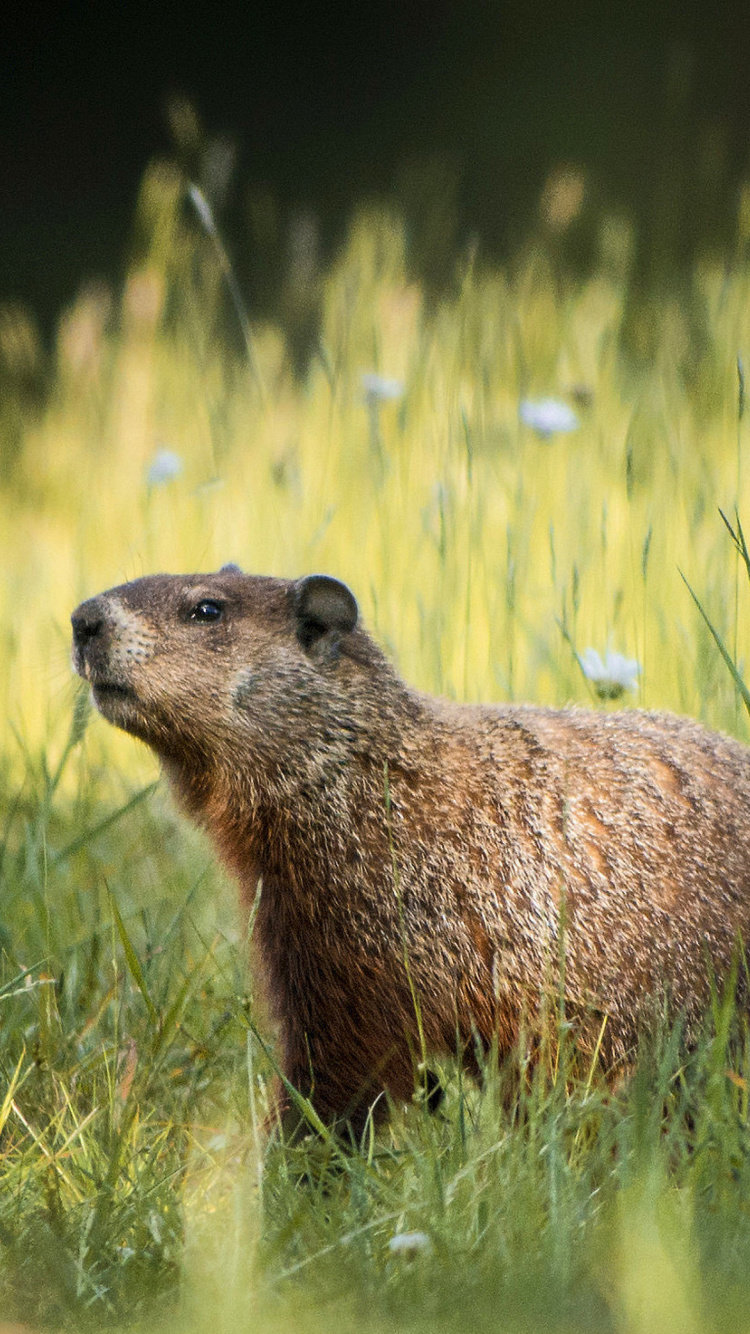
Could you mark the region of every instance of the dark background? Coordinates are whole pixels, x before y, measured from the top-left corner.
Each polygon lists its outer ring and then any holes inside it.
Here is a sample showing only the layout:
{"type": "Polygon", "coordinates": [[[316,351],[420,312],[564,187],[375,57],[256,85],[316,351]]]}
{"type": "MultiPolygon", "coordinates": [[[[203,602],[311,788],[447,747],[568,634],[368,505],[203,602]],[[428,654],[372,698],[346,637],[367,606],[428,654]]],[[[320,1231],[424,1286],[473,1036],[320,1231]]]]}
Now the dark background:
{"type": "Polygon", "coordinates": [[[0,182],[3,240],[0,256],[0,298],[28,301],[47,325],[87,277],[116,278],[127,251],[139,178],[152,156],[174,153],[164,106],[171,93],[191,98],[210,134],[224,133],[235,141],[239,154],[222,222],[242,270],[248,198],[263,189],[284,209],[311,208],[331,246],[354,202],[368,194],[392,195],[417,212],[430,208],[430,186],[446,209],[451,248],[458,250],[473,235],[488,256],[507,254],[529,230],[544,177],[555,162],[569,161],[586,167],[597,206],[627,210],[638,224],[640,263],[645,273],[660,247],[659,263],[682,265],[703,245],[730,246],[739,183],[750,170],[750,4],[731,3],[714,10],[697,0],[554,4],[549,0],[498,0],[494,3],[446,0],[355,1],[345,6],[274,7],[267,4],[173,10],[154,6],[70,5],[51,11],[18,10],[4,17],[0,182]]]}

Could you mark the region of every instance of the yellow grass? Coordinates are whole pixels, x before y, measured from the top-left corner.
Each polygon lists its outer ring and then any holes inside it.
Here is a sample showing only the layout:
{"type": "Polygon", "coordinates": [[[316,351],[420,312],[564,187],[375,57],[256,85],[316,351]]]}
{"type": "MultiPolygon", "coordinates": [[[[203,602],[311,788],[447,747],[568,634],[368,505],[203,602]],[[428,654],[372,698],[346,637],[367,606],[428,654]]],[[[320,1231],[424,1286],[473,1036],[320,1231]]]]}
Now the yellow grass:
{"type": "MultiPolygon", "coordinates": [[[[329,571],[351,583],[368,623],[413,683],[460,698],[590,701],[593,695],[559,626],[563,620],[577,649],[610,647],[638,659],[643,668],[637,703],[702,715],[712,724],[743,731],[730,680],[717,659],[678,572],[682,568],[732,648],[747,654],[750,630],[742,586],[735,625],[736,565],[716,507],[750,516],[750,465],[742,462],[746,431],[738,441],[736,355],[750,340],[750,282],[739,263],[729,274],[706,263],[683,307],[664,301],[636,332],[654,348],[651,362],[636,373],[618,350],[626,296],[629,237],[604,221],[599,269],[583,286],[560,282],[541,246],[531,246],[510,273],[482,270],[467,259],[450,294],[434,310],[406,275],[404,236],[398,219],[372,210],[355,219],[344,252],[322,282],[324,364],[317,357],[304,387],[292,381],[278,330],[254,329],[262,392],[244,358],[211,244],[180,211],[178,179],[161,167],[146,176],[139,205],[141,256],[129,273],[107,325],[96,297],[81,297],[60,328],[56,389],[41,419],[30,425],[2,500],[0,706],[29,749],[62,746],[72,694],[67,645],[69,612],[81,597],[147,572],[210,569],[234,559],[249,571],[296,575],[313,570],[329,571]],[[591,396],[576,432],[543,440],[518,421],[522,396],[566,395],[579,386],[591,396]],[[376,442],[359,378],[366,370],[403,380],[404,396],[380,405],[376,442]],[[179,453],[184,471],[168,483],[148,487],[146,469],[159,446],[179,453]],[[699,354],[688,310],[696,312],[704,340],[699,354]]],[[[90,744],[119,773],[152,773],[149,757],[97,721],[90,744]]]]}

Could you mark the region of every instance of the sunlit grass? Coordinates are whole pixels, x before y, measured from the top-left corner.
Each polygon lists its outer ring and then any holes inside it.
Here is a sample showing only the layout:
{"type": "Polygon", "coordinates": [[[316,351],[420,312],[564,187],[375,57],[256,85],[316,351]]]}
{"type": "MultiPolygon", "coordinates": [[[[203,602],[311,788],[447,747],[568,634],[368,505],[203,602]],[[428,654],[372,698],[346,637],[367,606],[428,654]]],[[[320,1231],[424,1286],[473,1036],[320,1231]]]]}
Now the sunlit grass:
{"type": "Polygon", "coordinates": [[[748,586],[717,511],[750,513],[750,465],[738,394],[737,356],[750,347],[750,276],[745,266],[703,265],[685,296],[633,314],[626,277],[632,237],[611,221],[601,223],[601,263],[587,283],[572,285],[536,243],[502,274],[468,256],[437,306],[410,280],[400,220],[372,209],[354,220],[345,250],[321,280],[322,337],[305,384],[294,381],[279,331],[253,327],[251,367],[213,248],[181,201],[179,177],[163,167],[146,176],[138,208],[138,255],[111,310],[101,296],[82,296],[60,327],[54,384],[43,412],[3,426],[0,694],[4,716],[0,803],[0,1315],[74,1329],[140,1319],[142,1331],[335,1329],[694,1330],[745,1326],[750,1255],[747,1062],[745,1020],[717,1002],[704,1042],[689,1056],[668,1031],[640,1058],[634,1078],[614,1091],[551,1060],[526,1080],[489,1068],[484,1095],[448,1068],[445,1114],[395,1108],[390,1128],[347,1155],[332,1140],[280,1149],[263,1136],[269,1062],[254,1033],[268,1031],[250,998],[245,931],[207,844],[175,816],[149,753],[96,718],[85,724],[69,663],[69,611],[84,596],[149,571],[207,570],[234,559],[248,570],[290,575],[327,570],[352,585],[369,625],[413,684],[461,699],[598,703],[575,655],[612,650],[640,663],[639,689],[624,702],[677,709],[744,737],[747,724],[731,679],[679,573],[684,573],[741,669],[750,651],[748,586]],[[552,395],[576,408],[577,430],[544,438],[519,421],[520,400],[552,395]],[[431,1246],[410,1258],[387,1249],[392,1235],[418,1229],[431,1246]],[[182,468],[161,484],[147,475],[159,448],[178,455],[182,468]],[[379,374],[404,387],[368,405],[361,375],[379,374]]]}

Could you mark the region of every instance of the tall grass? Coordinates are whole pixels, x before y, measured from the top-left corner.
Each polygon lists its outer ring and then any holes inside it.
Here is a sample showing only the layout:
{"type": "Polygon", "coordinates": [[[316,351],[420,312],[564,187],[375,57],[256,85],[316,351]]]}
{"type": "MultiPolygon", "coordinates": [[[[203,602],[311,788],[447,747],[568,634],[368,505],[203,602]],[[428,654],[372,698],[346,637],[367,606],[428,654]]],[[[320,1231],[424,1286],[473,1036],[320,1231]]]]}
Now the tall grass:
{"type": "Polygon", "coordinates": [[[265,1137],[270,1034],[251,994],[245,931],[206,843],[175,816],[149,753],[88,714],[68,664],[68,613],[81,597],[150,570],[210,569],[227,560],[279,575],[326,569],[351,583],[370,626],[412,683],[458,698],[598,703],[575,656],[587,647],[624,652],[642,665],[637,703],[687,712],[744,737],[747,723],[711,633],[680,577],[681,569],[742,673],[750,644],[749,595],[718,512],[747,514],[750,479],[735,366],[750,344],[750,275],[743,260],[697,267],[684,298],[635,312],[627,297],[631,240],[621,225],[602,220],[600,266],[585,284],[569,284],[541,243],[532,242],[506,272],[484,270],[470,253],[437,307],[409,279],[401,221],[375,209],[356,217],[340,259],[320,278],[321,342],[304,385],[293,380],[282,334],[270,326],[236,332],[223,259],[186,206],[181,178],[164,166],[147,173],[138,205],[136,255],[113,308],[99,292],[84,294],[60,325],[52,390],[43,410],[0,409],[3,514],[0,688],[4,717],[0,803],[0,1315],[60,1330],[133,1323],[144,1331],[331,1329],[694,1330],[749,1327],[748,1029],[729,992],[717,995],[702,1042],[687,1053],[676,1029],[655,1034],[619,1087],[567,1065],[564,1018],[555,1059],[527,1070],[490,1061],[482,1093],[448,1065],[445,1109],[431,1117],[418,1099],[354,1153],[326,1136],[284,1148],[265,1137]],[[578,404],[579,429],[544,439],[519,421],[520,399],[551,393],[578,404]],[[402,396],[366,402],[363,372],[402,381],[402,396]],[[178,454],[182,471],[164,481],[149,467],[160,448],[178,454]],[[409,1251],[391,1251],[390,1238],[409,1231],[425,1235],[409,1251]]]}

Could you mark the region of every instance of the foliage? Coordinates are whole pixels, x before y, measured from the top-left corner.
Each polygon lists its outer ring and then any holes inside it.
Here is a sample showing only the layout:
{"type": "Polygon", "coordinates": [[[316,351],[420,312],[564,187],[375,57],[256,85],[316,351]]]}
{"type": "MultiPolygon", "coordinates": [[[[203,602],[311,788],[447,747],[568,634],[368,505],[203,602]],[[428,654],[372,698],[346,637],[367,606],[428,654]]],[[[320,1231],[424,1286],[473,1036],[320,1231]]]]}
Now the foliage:
{"type": "Polygon", "coordinates": [[[148,173],[139,202],[136,257],[117,305],[87,292],[60,324],[53,386],[45,406],[0,422],[3,514],[0,697],[8,724],[0,755],[0,1315],[55,1329],[277,1330],[706,1330],[747,1327],[750,1263],[747,1023],[730,989],[717,997],[701,1043],[686,1052],[678,1027],[652,1036],[616,1087],[565,1059],[572,1039],[564,1023],[539,1063],[489,1061],[482,1092],[446,1067],[447,1102],[435,1117],[418,1100],[354,1151],[323,1135],[285,1148],[262,1134],[270,1069],[267,1028],[251,997],[246,931],[206,843],[174,815],[149,754],[89,715],[68,668],[68,612],[82,597],[149,570],[207,569],[235,559],[246,569],[292,574],[324,568],[352,584],[368,623],[414,684],[460,698],[598,702],[579,661],[588,646],[637,659],[639,703],[678,709],[745,736],[747,720],[715,640],[743,679],[750,632],[740,520],[734,557],[717,512],[748,513],[735,357],[750,341],[750,282],[745,266],[699,265],[688,294],[649,313],[647,365],[631,352],[639,320],[626,300],[630,237],[604,220],[599,268],[585,284],[567,282],[544,247],[531,243],[507,272],[487,271],[469,254],[449,296],[430,309],[409,277],[400,221],[372,210],[354,219],[347,245],[330,272],[318,275],[323,330],[305,382],[296,381],[280,333],[237,321],[226,288],[228,257],[186,205],[180,176],[163,166],[148,173]],[[577,429],[541,435],[519,419],[519,404],[554,393],[576,406],[577,429]],[[388,1249],[392,1236],[418,1230],[430,1240],[421,1251],[388,1249]],[[679,575],[681,569],[705,612],[701,619],[679,575]],[[152,467],[162,449],[179,464],[152,467]]]}

